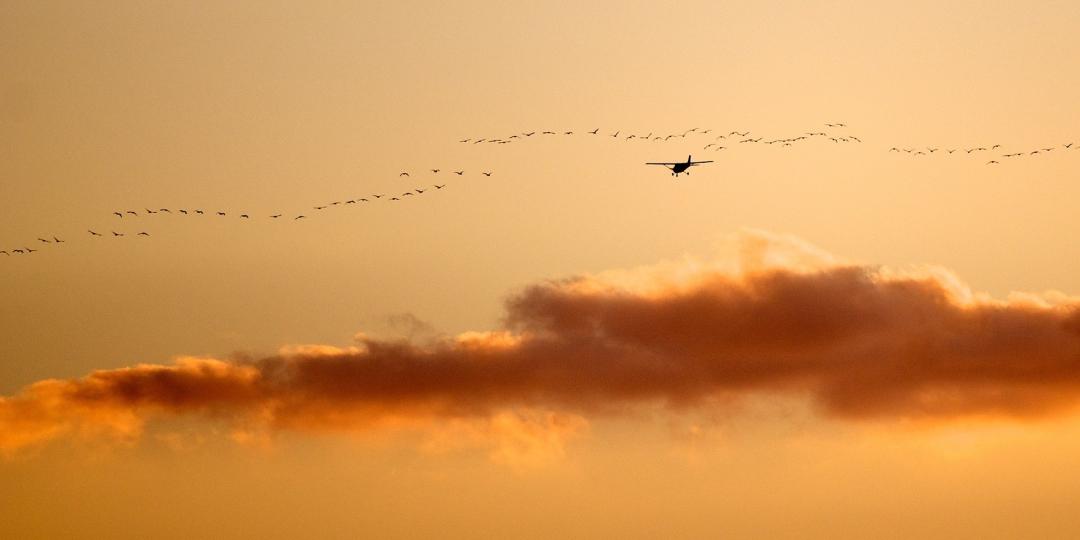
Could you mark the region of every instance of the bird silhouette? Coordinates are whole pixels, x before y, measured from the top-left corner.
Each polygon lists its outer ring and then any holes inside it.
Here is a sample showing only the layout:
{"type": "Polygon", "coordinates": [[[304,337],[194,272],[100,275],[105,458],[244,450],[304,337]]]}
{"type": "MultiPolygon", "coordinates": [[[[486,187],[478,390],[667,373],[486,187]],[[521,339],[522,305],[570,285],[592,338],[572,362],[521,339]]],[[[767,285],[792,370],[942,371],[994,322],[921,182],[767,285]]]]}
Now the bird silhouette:
{"type": "Polygon", "coordinates": [[[454,171],[455,174],[460,176],[464,174],[464,171],[454,171]]]}
{"type": "Polygon", "coordinates": [[[415,189],[415,191],[419,194],[420,194],[424,193],[424,190],[419,188],[415,189]]]}
{"type": "Polygon", "coordinates": [[[436,174],[441,171],[439,170],[441,169],[431,169],[431,172],[436,174]]]}
{"type": "Polygon", "coordinates": [[[598,134],[599,128],[594,129],[594,130],[589,132],[589,133],[594,135],[598,134]]]}
{"type": "Polygon", "coordinates": [[[40,238],[36,238],[40,241],[44,243],[50,243],[50,241],[46,239],[40,238]]]}
{"type": "Polygon", "coordinates": [[[203,210],[195,210],[196,213],[201,215],[205,213],[204,212],[203,210]]]}
{"type": "Polygon", "coordinates": [[[115,232],[116,231],[112,231],[112,235],[115,237],[120,237],[124,236],[124,234],[115,232]]]}
{"type": "Polygon", "coordinates": [[[24,248],[28,254],[31,253],[38,251],[38,250],[33,249],[26,247],[28,248],[24,248]]]}
{"type": "Polygon", "coordinates": [[[149,233],[145,232],[141,232],[136,235],[138,236],[150,236],[149,233]]]}
{"type": "Polygon", "coordinates": [[[144,209],[147,214],[155,214],[158,213],[149,209],[144,209]]]}
{"type": "Polygon", "coordinates": [[[180,209],[179,212],[185,215],[188,215],[188,211],[185,209],[180,209]]]}
{"type": "Polygon", "coordinates": [[[383,194],[375,194],[377,195],[372,195],[377,199],[378,199],[384,196],[383,194]]]}
{"type": "Polygon", "coordinates": [[[992,160],[986,163],[989,165],[990,164],[997,164],[1000,162],[992,160]]]}
{"type": "Polygon", "coordinates": [[[441,189],[445,187],[445,185],[435,185],[434,187],[437,189],[441,189]]]}
{"type": "Polygon", "coordinates": [[[1,253],[6,256],[10,256],[10,255],[7,251],[3,250],[0,250],[0,254],[1,253]]]}
{"type": "Polygon", "coordinates": [[[297,220],[306,218],[307,217],[303,215],[299,215],[295,217],[294,220],[297,220]]]}
{"type": "Polygon", "coordinates": [[[245,214],[242,214],[238,217],[245,219],[249,219],[249,215],[245,214]]]}
{"type": "Polygon", "coordinates": [[[167,208],[163,208],[159,209],[160,212],[171,213],[171,211],[167,208]]]}
{"type": "Polygon", "coordinates": [[[113,212],[113,214],[121,218],[123,218],[123,214],[120,212],[113,212]]]}
{"type": "Polygon", "coordinates": [[[216,215],[221,216],[226,216],[226,213],[221,211],[220,211],[216,213],[218,214],[216,215]]]}
{"type": "Polygon", "coordinates": [[[282,214],[275,214],[270,216],[271,218],[276,219],[282,217],[282,214]]]}
{"type": "Polygon", "coordinates": [[[400,199],[396,197],[393,197],[389,199],[392,201],[399,201],[400,199]]]}
{"type": "Polygon", "coordinates": [[[53,239],[54,243],[64,243],[66,242],[60,239],[55,236],[53,236],[53,239]]]}
{"type": "Polygon", "coordinates": [[[399,176],[409,176],[409,173],[407,172],[403,172],[399,173],[399,176]]]}
{"type": "Polygon", "coordinates": [[[13,249],[12,252],[18,254],[22,254],[25,252],[21,249],[13,249]]]}
{"type": "Polygon", "coordinates": [[[96,232],[92,230],[88,230],[89,233],[93,236],[102,236],[101,234],[97,233],[96,232]]]}
{"type": "Polygon", "coordinates": [[[137,212],[129,210],[125,213],[130,214],[134,216],[138,216],[137,212]]]}
{"type": "Polygon", "coordinates": [[[482,172],[483,175],[486,176],[490,177],[492,174],[492,172],[482,172]]]}

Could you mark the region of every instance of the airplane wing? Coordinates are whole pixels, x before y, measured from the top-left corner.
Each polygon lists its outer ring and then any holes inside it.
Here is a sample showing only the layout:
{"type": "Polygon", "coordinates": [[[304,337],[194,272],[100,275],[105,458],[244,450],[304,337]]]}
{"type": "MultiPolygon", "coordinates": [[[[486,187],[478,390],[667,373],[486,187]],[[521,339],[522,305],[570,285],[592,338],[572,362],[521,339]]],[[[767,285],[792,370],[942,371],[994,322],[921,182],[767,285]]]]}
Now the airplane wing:
{"type": "Polygon", "coordinates": [[[695,165],[708,163],[712,163],[714,161],[709,160],[707,161],[700,161],[690,162],[690,165],[695,165]]]}
{"type": "Polygon", "coordinates": [[[646,165],[653,165],[672,166],[680,164],[678,163],[646,163],[646,165]]]}

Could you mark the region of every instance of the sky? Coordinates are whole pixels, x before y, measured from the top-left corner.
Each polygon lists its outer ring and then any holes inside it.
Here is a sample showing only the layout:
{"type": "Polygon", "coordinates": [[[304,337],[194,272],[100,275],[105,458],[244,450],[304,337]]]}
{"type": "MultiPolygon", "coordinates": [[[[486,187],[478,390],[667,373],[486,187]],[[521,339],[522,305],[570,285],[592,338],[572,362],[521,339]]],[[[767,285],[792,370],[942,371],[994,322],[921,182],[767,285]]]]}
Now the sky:
{"type": "Polygon", "coordinates": [[[668,3],[370,2],[90,3],[0,1],[0,252],[0,376],[0,536],[17,538],[480,537],[1072,538],[1080,531],[1074,457],[1080,448],[1080,259],[1075,202],[1080,197],[1079,6],[1069,2],[684,2],[668,3]],[[681,161],[688,155],[710,162],[676,178],[648,162],[681,161]]]}

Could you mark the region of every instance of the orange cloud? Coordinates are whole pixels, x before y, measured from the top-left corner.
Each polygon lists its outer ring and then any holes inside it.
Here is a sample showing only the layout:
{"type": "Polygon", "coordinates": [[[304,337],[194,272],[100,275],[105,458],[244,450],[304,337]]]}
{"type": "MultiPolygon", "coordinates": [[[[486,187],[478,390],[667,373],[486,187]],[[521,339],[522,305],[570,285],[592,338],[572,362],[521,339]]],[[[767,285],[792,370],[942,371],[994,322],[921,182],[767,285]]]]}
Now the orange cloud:
{"type": "Polygon", "coordinates": [[[944,270],[901,272],[843,262],[808,248],[787,257],[769,255],[769,249],[792,250],[790,242],[755,234],[739,249],[745,256],[741,268],[693,261],[530,285],[507,303],[506,328],[496,332],[474,332],[421,344],[359,337],[358,347],[297,346],[259,360],[183,359],[173,365],[141,365],[126,369],[95,372],[79,380],[44,380],[0,401],[0,449],[14,449],[68,434],[114,433],[134,438],[144,423],[158,416],[195,415],[272,429],[335,430],[435,421],[484,420],[487,432],[508,434],[522,443],[501,451],[507,460],[529,455],[532,448],[560,448],[563,435],[578,431],[577,415],[618,410],[646,403],[693,406],[758,392],[806,396],[826,415],[843,418],[951,418],[968,415],[1025,417],[1063,412],[1080,401],[1080,300],[1062,295],[1016,295],[1001,301],[975,294],[944,270]],[[525,423],[505,411],[541,411],[563,414],[525,423]]]}

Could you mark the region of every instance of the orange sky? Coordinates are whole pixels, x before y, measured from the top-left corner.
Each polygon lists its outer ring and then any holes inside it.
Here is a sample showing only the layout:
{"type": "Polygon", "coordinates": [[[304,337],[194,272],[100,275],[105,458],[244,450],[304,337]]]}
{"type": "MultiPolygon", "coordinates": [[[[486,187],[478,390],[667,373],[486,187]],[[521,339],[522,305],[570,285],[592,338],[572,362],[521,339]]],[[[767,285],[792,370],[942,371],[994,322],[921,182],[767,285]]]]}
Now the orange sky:
{"type": "Polygon", "coordinates": [[[34,247],[33,255],[0,259],[0,537],[27,537],[687,537],[1076,537],[1077,360],[1080,356],[1080,248],[1075,240],[1080,150],[1080,69],[1075,40],[1080,6],[1067,2],[761,3],[365,3],[180,5],[9,1],[0,11],[0,250],[34,247]],[[725,151],[703,148],[733,130],[772,140],[823,130],[861,143],[812,138],[787,147],[724,140],[725,151]],[[688,154],[716,161],[677,179],[643,162],[681,160],[688,154]],[[378,193],[405,199],[312,208],[378,193]],[[519,134],[511,145],[457,142],[519,134]],[[178,215],[179,208],[227,212],[226,217],[178,215]],[[625,140],[626,136],[681,134],[668,141],[625,140]]]}

